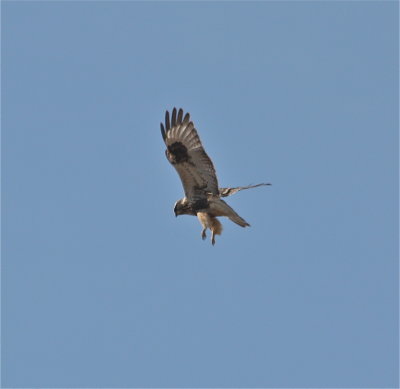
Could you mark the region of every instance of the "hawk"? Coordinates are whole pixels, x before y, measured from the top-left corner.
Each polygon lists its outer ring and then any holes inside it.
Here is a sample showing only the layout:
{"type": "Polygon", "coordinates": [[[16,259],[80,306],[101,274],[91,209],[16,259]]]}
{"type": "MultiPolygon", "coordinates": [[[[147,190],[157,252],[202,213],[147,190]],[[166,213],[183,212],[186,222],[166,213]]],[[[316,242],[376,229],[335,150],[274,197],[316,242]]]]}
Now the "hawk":
{"type": "Polygon", "coordinates": [[[271,184],[264,183],[240,187],[224,188],[219,188],[215,169],[211,160],[205,151],[188,112],[183,116],[183,110],[174,108],[172,112],[171,119],[168,110],[165,115],[165,126],[161,123],[161,131],[163,139],[167,148],[165,152],[168,160],[178,172],[184,189],[185,197],[176,202],[174,208],[175,216],[182,215],[190,215],[197,216],[203,228],[201,234],[203,241],[206,237],[206,230],[210,228],[212,245],[215,245],[215,235],[220,235],[222,231],[222,225],[217,217],[225,216],[235,223],[242,227],[251,226],[231,208],[222,198],[242,190],[271,184]]]}

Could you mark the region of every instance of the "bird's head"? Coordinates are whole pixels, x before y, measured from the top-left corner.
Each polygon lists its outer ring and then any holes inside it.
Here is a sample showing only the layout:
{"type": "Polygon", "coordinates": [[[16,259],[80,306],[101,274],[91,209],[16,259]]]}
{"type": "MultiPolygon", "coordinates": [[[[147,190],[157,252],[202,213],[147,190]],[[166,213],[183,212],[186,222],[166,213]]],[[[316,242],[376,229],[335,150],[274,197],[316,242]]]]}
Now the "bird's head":
{"type": "Polygon", "coordinates": [[[183,199],[179,200],[175,203],[174,208],[174,213],[176,217],[179,215],[183,214],[183,209],[182,200],[183,199]]]}
{"type": "Polygon", "coordinates": [[[176,217],[179,215],[189,214],[194,214],[193,211],[191,211],[189,204],[186,198],[184,198],[177,201],[174,206],[174,213],[176,217]]]}

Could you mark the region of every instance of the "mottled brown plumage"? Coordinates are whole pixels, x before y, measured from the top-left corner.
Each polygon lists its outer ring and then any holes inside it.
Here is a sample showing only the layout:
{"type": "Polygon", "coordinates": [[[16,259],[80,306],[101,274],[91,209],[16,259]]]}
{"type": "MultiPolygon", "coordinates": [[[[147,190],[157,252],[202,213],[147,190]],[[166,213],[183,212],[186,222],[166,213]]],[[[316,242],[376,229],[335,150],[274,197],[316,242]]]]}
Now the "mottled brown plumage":
{"type": "Polygon", "coordinates": [[[212,244],[215,245],[215,235],[220,235],[223,227],[217,218],[224,215],[243,228],[250,225],[236,213],[221,197],[226,197],[242,190],[270,184],[261,184],[230,188],[219,188],[215,169],[211,160],[204,149],[189,114],[183,115],[183,110],[174,108],[170,117],[168,110],[165,116],[165,127],[161,122],[161,133],[166,146],[166,157],[175,168],[180,176],[185,194],[185,198],[178,200],[175,204],[174,211],[176,216],[184,214],[197,216],[203,227],[201,238],[205,239],[207,227],[212,233],[212,244]]]}

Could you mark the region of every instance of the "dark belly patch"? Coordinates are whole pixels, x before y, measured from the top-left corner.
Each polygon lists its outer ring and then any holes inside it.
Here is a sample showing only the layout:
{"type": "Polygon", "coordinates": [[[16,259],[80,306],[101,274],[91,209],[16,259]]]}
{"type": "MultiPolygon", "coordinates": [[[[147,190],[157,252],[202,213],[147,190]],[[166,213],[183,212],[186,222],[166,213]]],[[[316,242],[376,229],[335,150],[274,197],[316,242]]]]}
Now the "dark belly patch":
{"type": "Polygon", "coordinates": [[[193,201],[191,204],[191,208],[196,212],[200,210],[203,210],[209,208],[209,204],[207,199],[198,199],[200,200],[193,201]]]}

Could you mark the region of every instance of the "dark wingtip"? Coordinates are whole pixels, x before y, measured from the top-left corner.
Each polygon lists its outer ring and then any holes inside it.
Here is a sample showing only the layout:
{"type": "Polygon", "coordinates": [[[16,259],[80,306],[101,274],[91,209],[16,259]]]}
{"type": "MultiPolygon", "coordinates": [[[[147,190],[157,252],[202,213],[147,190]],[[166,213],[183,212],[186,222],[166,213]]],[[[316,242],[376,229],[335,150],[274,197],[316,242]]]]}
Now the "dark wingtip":
{"type": "Polygon", "coordinates": [[[183,116],[184,111],[181,107],[178,111],[176,107],[174,107],[171,113],[171,121],[170,119],[170,115],[168,109],[165,113],[165,128],[163,133],[163,137],[166,132],[167,132],[173,127],[177,124],[186,123],[190,122],[190,114],[186,113],[184,117],[183,116]]]}
{"type": "Polygon", "coordinates": [[[168,131],[170,128],[170,123],[169,112],[167,109],[165,116],[165,122],[166,130],[168,131]]]}
{"type": "Polygon", "coordinates": [[[183,112],[182,108],[180,108],[178,114],[177,123],[180,124],[182,123],[183,112]]]}
{"type": "Polygon", "coordinates": [[[175,127],[176,123],[176,117],[177,111],[175,107],[174,106],[172,113],[171,123],[171,127],[175,127]]]}
{"type": "Polygon", "coordinates": [[[161,122],[160,124],[162,136],[164,141],[166,140],[166,135],[165,131],[164,126],[161,122]]]}
{"type": "Polygon", "coordinates": [[[183,121],[185,123],[189,122],[190,120],[190,114],[188,113],[186,113],[184,118],[183,121]]]}

